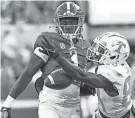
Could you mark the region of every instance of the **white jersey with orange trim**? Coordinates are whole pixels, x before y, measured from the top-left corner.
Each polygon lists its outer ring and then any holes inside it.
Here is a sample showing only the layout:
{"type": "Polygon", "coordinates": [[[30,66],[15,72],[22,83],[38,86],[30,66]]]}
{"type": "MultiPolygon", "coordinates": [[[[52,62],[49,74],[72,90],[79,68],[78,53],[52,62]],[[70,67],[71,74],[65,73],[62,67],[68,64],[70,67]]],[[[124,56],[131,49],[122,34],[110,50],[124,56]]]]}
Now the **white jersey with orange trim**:
{"type": "Polygon", "coordinates": [[[113,83],[113,84],[117,89],[119,93],[119,95],[114,97],[109,96],[105,91],[104,89],[100,88],[97,89],[97,93],[99,101],[99,109],[105,116],[113,118],[119,118],[125,114],[130,110],[132,105],[132,101],[130,97],[130,84],[131,72],[130,68],[126,62],[122,65],[116,65],[118,66],[109,65],[102,65],[98,66],[97,73],[98,74],[100,74],[105,77],[110,81],[113,83]]]}

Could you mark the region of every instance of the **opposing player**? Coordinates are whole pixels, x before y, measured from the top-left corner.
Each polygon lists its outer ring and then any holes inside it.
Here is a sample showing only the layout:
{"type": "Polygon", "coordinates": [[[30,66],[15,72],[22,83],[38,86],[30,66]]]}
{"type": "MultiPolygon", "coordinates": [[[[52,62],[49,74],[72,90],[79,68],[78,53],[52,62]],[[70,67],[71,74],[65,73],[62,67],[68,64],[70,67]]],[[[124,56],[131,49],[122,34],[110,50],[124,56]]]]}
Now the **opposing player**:
{"type": "MultiPolygon", "coordinates": [[[[34,51],[32,55],[26,68],[17,81],[10,92],[10,93],[2,106],[2,113],[9,113],[10,111],[11,106],[13,102],[25,89],[31,80],[34,74],[35,74],[40,68],[42,72],[42,76],[37,80],[36,85],[36,89],[40,92],[39,95],[39,111],[38,109],[39,118],[46,118],[44,117],[51,118],[79,118],[80,116],[80,89],[81,83],[73,80],[72,77],[69,76],[62,70],[60,65],[53,59],[50,57],[56,58],[56,54],[50,56],[39,51],[39,49],[43,49],[41,47],[41,42],[47,40],[54,44],[61,54],[70,61],[81,68],[84,69],[86,65],[86,59],[84,58],[86,54],[88,46],[88,42],[82,39],[82,29],[85,16],[79,6],[75,4],[72,2],[65,2],[62,4],[57,8],[55,16],[54,21],[56,25],[56,29],[57,33],[51,33],[43,32],[37,39],[34,46],[34,51]],[[43,84],[43,89],[42,87],[43,84]]],[[[47,43],[45,43],[45,47],[48,47],[47,43]]],[[[90,87],[87,84],[87,86],[88,91],[90,87]]]]}
{"type": "MultiPolygon", "coordinates": [[[[130,48],[128,42],[125,37],[121,35],[118,33],[112,32],[108,32],[98,37],[93,40],[93,44],[90,48],[89,46],[86,57],[88,61],[92,61],[96,64],[95,73],[87,72],[86,72],[80,68],[72,64],[65,58],[56,50],[54,45],[48,43],[49,46],[48,49],[44,48],[44,46],[41,47],[45,50],[40,50],[41,52],[48,53],[51,55],[55,53],[57,55],[54,59],[58,60],[57,61],[68,74],[70,76],[74,79],[78,81],[86,83],[93,86],[97,88],[97,93],[99,101],[99,109],[96,114],[96,118],[130,118],[131,111],[132,105],[132,101],[130,95],[130,84],[131,72],[130,68],[126,62],[126,60],[128,57],[130,52],[130,48]]],[[[44,44],[44,42],[41,43],[44,44]]]]}

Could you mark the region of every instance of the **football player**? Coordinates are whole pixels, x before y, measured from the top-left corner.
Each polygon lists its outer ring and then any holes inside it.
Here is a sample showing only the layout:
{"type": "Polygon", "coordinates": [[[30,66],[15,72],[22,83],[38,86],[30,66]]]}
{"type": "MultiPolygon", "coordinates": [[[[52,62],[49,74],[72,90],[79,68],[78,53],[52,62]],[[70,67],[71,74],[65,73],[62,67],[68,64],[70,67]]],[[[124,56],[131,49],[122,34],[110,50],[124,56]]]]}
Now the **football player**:
{"type": "MultiPolygon", "coordinates": [[[[97,92],[99,104],[99,108],[97,112],[95,117],[98,118],[130,118],[131,112],[132,110],[133,112],[133,104],[130,95],[130,86],[131,70],[129,66],[126,62],[126,60],[128,57],[130,52],[130,48],[128,42],[125,37],[115,32],[108,32],[94,39],[93,42],[92,46],[88,48],[86,57],[88,61],[93,61],[96,66],[95,71],[94,73],[87,71],[89,72],[87,72],[76,66],[71,63],[58,52],[54,45],[50,44],[47,40],[48,45],[49,45],[48,49],[44,48],[44,45],[42,45],[42,49],[45,49],[40,51],[46,54],[54,55],[55,54],[56,56],[51,58],[54,58],[62,67],[68,74],[70,76],[74,79],[78,81],[86,83],[97,88],[97,92]]],[[[44,44],[44,42],[41,43],[44,44]]]]}
{"type": "MultiPolygon", "coordinates": [[[[66,117],[74,118],[78,118],[80,117],[80,88],[81,85],[85,86],[83,90],[81,90],[82,91],[87,90],[89,91],[85,93],[87,94],[92,92],[90,90],[89,92],[90,87],[89,86],[73,80],[72,77],[68,76],[66,73],[56,61],[57,60],[51,59],[52,55],[45,54],[39,51],[39,49],[42,49],[41,46],[42,41],[46,41],[46,40],[50,41],[51,44],[54,44],[61,54],[71,62],[83,69],[85,68],[86,64],[86,59],[84,58],[86,54],[89,43],[89,42],[85,41],[82,36],[82,32],[83,24],[85,17],[82,11],[79,6],[72,2],[64,2],[64,3],[60,5],[57,9],[55,14],[54,21],[56,25],[56,29],[57,33],[54,33],[44,32],[40,35],[38,37],[35,43],[34,47],[34,51],[25,70],[24,71],[16,82],[2,106],[2,114],[7,113],[5,114],[10,113],[10,109],[13,102],[25,89],[29,83],[36,72],[37,72],[40,68],[42,72],[42,76],[37,80],[36,84],[36,88],[39,93],[39,107],[38,112],[39,118],[68,118],[66,117]]],[[[53,59],[57,56],[54,52],[53,59]]],[[[47,43],[45,43],[45,47],[48,47],[47,43]]]]}

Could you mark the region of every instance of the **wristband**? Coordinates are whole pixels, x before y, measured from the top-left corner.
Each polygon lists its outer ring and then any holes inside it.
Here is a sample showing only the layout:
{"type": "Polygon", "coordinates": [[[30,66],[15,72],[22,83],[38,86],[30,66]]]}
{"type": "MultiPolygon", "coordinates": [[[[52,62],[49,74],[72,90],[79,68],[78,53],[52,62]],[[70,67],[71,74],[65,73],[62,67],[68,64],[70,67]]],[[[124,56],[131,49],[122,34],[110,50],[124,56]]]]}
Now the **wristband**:
{"type": "Polygon", "coordinates": [[[15,100],[14,98],[9,95],[8,96],[4,102],[2,106],[8,108],[10,108],[12,104],[15,100]]]}

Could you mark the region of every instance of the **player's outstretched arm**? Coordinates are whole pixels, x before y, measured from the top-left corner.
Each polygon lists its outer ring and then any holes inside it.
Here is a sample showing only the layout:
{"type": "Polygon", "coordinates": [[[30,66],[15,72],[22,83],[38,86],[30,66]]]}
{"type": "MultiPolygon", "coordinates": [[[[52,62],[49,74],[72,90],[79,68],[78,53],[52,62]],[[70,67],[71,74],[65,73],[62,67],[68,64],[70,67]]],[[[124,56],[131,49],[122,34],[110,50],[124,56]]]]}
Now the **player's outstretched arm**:
{"type": "Polygon", "coordinates": [[[65,58],[61,55],[59,53],[59,55],[56,59],[59,64],[67,73],[70,76],[74,79],[78,81],[82,82],[86,84],[88,84],[96,88],[103,88],[108,91],[110,96],[117,96],[119,94],[118,91],[114,85],[113,87],[113,84],[105,77],[100,74],[95,74],[90,72],[86,72],[80,68],[76,66],[71,63],[65,58]]]}
{"type": "Polygon", "coordinates": [[[51,44],[49,41],[44,38],[45,40],[42,41],[40,46],[42,47],[42,50],[38,50],[45,54],[56,60],[66,72],[69,76],[70,76],[75,80],[88,84],[96,88],[103,88],[108,90],[112,92],[113,89],[113,93],[112,96],[114,96],[118,95],[118,91],[116,89],[110,81],[100,74],[94,74],[90,72],[86,72],[80,68],[74,65],[61,55],[55,47],[55,45],[51,44]],[[47,48],[45,45],[46,43],[48,46],[47,48]]]}
{"type": "Polygon", "coordinates": [[[84,83],[92,85],[93,87],[100,88],[105,88],[106,86],[106,82],[108,85],[108,82],[105,77],[104,77],[101,75],[97,75],[93,73],[84,71],[84,70],[74,65],[61,55],[59,55],[56,59],[56,60],[61,66],[68,74],[70,76],[76,80],[84,83]]]}
{"type": "Polygon", "coordinates": [[[112,85],[113,84],[106,79],[106,78],[101,75],[97,75],[89,72],[86,72],[80,68],[76,66],[71,63],[59,53],[55,47],[55,45],[54,45],[44,38],[45,39],[41,41],[41,45],[39,46],[41,46],[43,50],[38,50],[40,51],[45,54],[46,54],[51,57],[55,59],[68,74],[70,76],[74,79],[81,82],[88,84],[89,84],[94,87],[99,88],[105,88],[109,86],[110,88],[112,85]],[[45,46],[47,43],[48,47],[45,46]]]}
{"type": "Polygon", "coordinates": [[[25,89],[30,82],[33,76],[41,67],[44,63],[44,61],[39,57],[35,54],[33,53],[29,61],[27,66],[26,67],[24,71],[15,83],[10,92],[7,98],[3,104],[2,107],[9,108],[10,108],[13,102],[25,89]]]}

